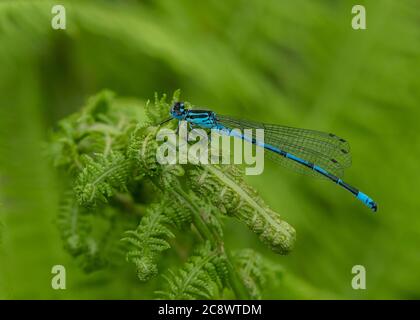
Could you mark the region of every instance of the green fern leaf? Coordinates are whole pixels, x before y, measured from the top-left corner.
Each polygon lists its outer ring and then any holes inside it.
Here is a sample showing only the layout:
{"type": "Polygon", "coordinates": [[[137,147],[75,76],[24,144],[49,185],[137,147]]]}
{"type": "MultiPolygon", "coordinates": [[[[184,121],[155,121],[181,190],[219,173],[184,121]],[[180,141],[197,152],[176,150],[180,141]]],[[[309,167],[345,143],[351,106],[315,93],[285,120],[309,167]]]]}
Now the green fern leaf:
{"type": "Polygon", "coordinates": [[[79,205],[71,194],[67,193],[60,206],[60,210],[57,219],[57,224],[66,250],[73,256],[78,256],[88,251],[89,242],[87,239],[92,229],[91,220],[87,210],[79,205]]]}
{"type": "Polygon", "coordinates": [[[228,277],[226,263],[224,256],[211,249],[211,243],[207,242],[201,247],[191,256],[182,269],[175,273],[170,271],[169,275],[164,277],[167,281],[167,287],[165,291],[158,291],[157,294],[162,297],[168,299],[213,299],[219,297],[228,277]]]}
{"type": "Polygon", "coordinates": [[[87,155],[82,156],[82,162],[84,167],[77,178],[76,184],[74,190],[78,201],[80,205],[89,206],[94,206],[99,202],[106,203],[110,197],[114,195],[116,191],[125,191],[129,178],[130,163],[122,153],[118,152],[112,152],[107,156],[100,154],[96,154],[95,159],[87,155]]]}
{"type": "Polygon", "coordinates": [[[194,190],[203,197],[208,199],[212,204],[226,214],[234,216],[243,222],[254,232],[259,235],[260,240],[268,246],[272,251],[282,254],[287,254],[293,247],[295,239],[295,230],[286,222],[282,220],[278,214],[269,208],[255,190],[244,182],[241,174],[237,167],[233,166],[206,166],[197,168],[190,171],[191,180],[194,190]]]}
{"type": "Polygon", "coordinates": [[[142,281],[146,281],[155,276],[158,271],[156,262],[161,253],[171,247],[166,239],[174,237],[174,235],[168,227],[170,223],[169,219],[163,214],[159,205],[154,205],[148,208],[148,213],[141,221],[137,229],[133,231],[126,231],[126,237],[121,240],[130,244],[130,249],[127,253],[126,257],[127,261],[134,263],[136,267],[138,278],[142,281]]]}
{"type": "Polygon", "coordinates": [[[260,299],[262,294],[262,290],[266,282],[267,278],[268,269],[266,268],[265,264],[261,255],[251,249],[245,249],[237,251],[233,255],[234,261],[239,271],[239,274],[253,299],[260,299]]]}
{"type": "MultiPolygon", "coordinates": [[[[169,117],[169,111],[171,104],[167,102],[167,97],[164,93],[160,99],[156,92],[153,106],[149,100],[146,105],[146,114],[150,124],[153,126],[165,120],[169,117]]],[[[179,89],[174,92],[172,99],[172,103],[179,100],[181,91],[179,89]]]]}

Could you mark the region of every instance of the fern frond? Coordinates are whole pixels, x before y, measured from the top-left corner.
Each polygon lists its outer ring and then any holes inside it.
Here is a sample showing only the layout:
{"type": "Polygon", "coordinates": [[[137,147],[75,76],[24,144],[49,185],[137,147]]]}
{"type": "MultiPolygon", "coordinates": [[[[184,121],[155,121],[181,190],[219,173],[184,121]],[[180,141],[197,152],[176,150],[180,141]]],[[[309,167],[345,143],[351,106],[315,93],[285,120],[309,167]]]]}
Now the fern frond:
{"type": "Polygon", "coordinates": [[[182,269],[175,273],[171,271],[169,276],[163,276],[167,281],[167,286],[166,290],[157,292],[162,298],[171,299],[213,299],[219,296],[220,292],[226,284],[226,280],[228,277],[228,273],[224,256],[211,249],[211,243],[207,242],[201,247],[191,256],[182,269]]]}
{"type": "Polygon", "coordinates": [[[282,220],[278,214],[269,208],[255,190],[244,182],[236,166],[206,166],[204,167],[198,167],[190,171],[191,180],[194,190],[203,197],[208,199],[212,204],[226,214],[234,216],[246,224],[251,230],[257,234],[262,242],[275,252],[282,254],[286,254],[291,251],[295,240],[295,230],[286,222],[282,220]]]}
{"type": "Polygon", "coordinates": [[[170,220],[163,214],[159,205],[154,205],[149,207],[147,215],[143,217],[137,229],[133,231],[125,231],[126,237],[121,240],[128,243],[129,243],[131,248],[126,255],[126,260],[135,264],[138,277],[141,281],[146,281],[155,276],[158,273],[156,261],[162,252],[170,248],[169,242],[165,239],[174,237],[174,235],[168,227],[170,220]]]}
{"type": "Polygon", "coordinates": [[[81,116],[78,120],[79,122],[86,123],[103,122],[107,122],[107,114],[109,113],[111,106],[114,101],[115,93],[109,90],[104,90],[89,98],[86,104],[81,111],[81,116]]]}
{"type": "Polygon", "coordinates": [[[60,131],[53,134],[49,146],[46,151],[47,155],[52,161],[54,166],[58,168],[63,167],[67,169],[71,172],[75,171],[81,168],[80,158],[80,154],[78,148],[77,142],[75,140],[71,131],[68,127],[67,123],[63,122],[60,127],[60,131]]]}
{"type": "Polygon", "coordinates": [[[266,282],[267,278],[268,269],[266,268],[265,264],[261,255],[251,249],[245,249],[237,251],[233,255],[234,261],[239,271],[239,274],[250,294],[253,299],[260,299],[262,290],[266,282]]]}
{"type": "Polygon", "coordinates": [[[57,225],[63,241],[65,250],[74,257],[77,258],[78,263],[85,272],[89,272],[100,269],[105,265],[100,257],[101,253],[98,240],[92,237],[93,225],[93,217],[90,211],[79,205],[72,195],[68,193],[61,204],[61,209],[57,218],[57,225]]]}
{"type": "Polygon", "coordinates": [[[66,250],[73,256],[78,256],[88,251],[89,242],[88,238],[92,228],[91,220],[86,209],[78,205],[73,196],[68,192],[63,198],[58,216],[56,222],[66,250]]]}
{"type": "MultiPolygon", "coordinates": [[[[161,122],[165,120],[169,117],[169,112],[171,104],[167,102],[167,95],[164,93],[160,99],[157,93],[155,93],[153,106],[149,100],[146,105],[146,114],[150,125],[154,126],[161,122]]],[[[171,103],[176,102],[174,101],[179,101],[181,91],[178,88],[173,94],[171,103]]]]}
{"type": "Polygon", "coordinates": [[[157,142],[155,138],[156,134],[156,128],[146,129],[148,128],[137,127],[131,135],[127,150],[127,157],[135,164],[136,172],[136,177],[142,177],[143,175],[147,175],[151,177],[159,174],[159,170],[161,170],[161,166],[157,163],[156,158],[156,151],[158,147],[157,142]]]}
{"type": "Polygon", "coordinates": [[[60,207],[60,211],[57,218],[57,225],[66,251],[78,260],[79,264],[85,272],[91,272],[102,268],[110,264],[118,264],[123,256],[123,249],[119,241],[124,231],[133,226],[134,217],[130,216],[118,216],[114,209],[108,207],[94,208],[87,208],[79,205],[75,198],[71,193],[67,193],[62,202],[60,207]]]}
{"type": "Polygon", "coordinates": [[[83,169],[78,176],[74,189],[78,201],[80,205],[89,206],[94,206],[99,202],[106,203],[110,197],[112,197],[116,191],[125,191],[129,178],[130,163],[122,153],[118,152],[112,152],[107,156],[100,154],[95,155],[95,159],[87,155],[82,156],[83,169]]]}
{"type": "Polygon", "coordinates": [[[83,168],[82,159],[83,154],[92,157],[96,154],[100,153],[106,156],[112,151],[125,152],[130,133],[138,122],[139,111],[137,106],[127,106],[114,100],[114,93],[105,90],[90,98],[80,112],[71,115],[60,121],[58,125],[58,130],[51,135],[50,141],[50,145],[47,151],[55,166],[64,168],[72,172],[77,172],[83,168]]]}
{"type": "Polygon", "coordinates": [[[176,193],[172,192],[165,192],[162,196],[161,204],[161,208],[163,209],[165,216],[169,219],[171,223],[175,228],[180,229],[190,224],[192,220],[191,215],[191,211],[189,207],[185,205],[185,203],[182,197],[176,193]]]}
{"type": "Polygon", "coordinates": [[[98,245],[100,249],[100,257],[104,265],[119,266],[125,262],[126,252],[126,245],[120,241],[125,232],[135,227],[138,223],[137,217],[132,215],[121,215],[119,211],[109,207],[110,214],[107,214],[105,218],[108,222],[107,226],[103,229],[106,229],[102,232],[98,241],[98,245]]]}
{"type": "MultiPolygon", "coordinates": [[[[239,255],[236,264],[225,250],[223,241],[222,214],[235,217],[244,222],[275,252],[286,253],[291,249],[294,239],[294,230],[266,205],[257,192],[243,180],[244,173],[235,166],[219,166],[163,165],[158,162],[156,156],[159,145],[155,137],[159,128],[138,123],[137,113],[115,107],[112,94],[106,92],[93,97],[80,112],[64,120],[54,140],[58,143],[56,160],[67,168],[75,168],[71,178],[75,181],[73,189],[76,201],[71,208],[85,212],[87,229],[68,234],[69,214],[65,215],[67,224],[62,229],[64,239],[72,245],[71,249],[78,257],[85,271],[92,271],[117,263],[125,254],[125,260],[135,265],[138,278],[142,281],[147,281],[158,274],[158,262],[163,253],[170,248],[169,239],[174,237],[173,229],[184,230],[191,225],[205,243],[196,250],[179,271],[170,273],[167,277],[168,291],[160,294],[171,299],[208,299],[221,297],[224,288],[231,288],[237,298],[259,297],[259,289],[263,281],[258,258],[251,267],[245,264],[248,255],[239,255]],[[140,193],[143,185],[157,191],[149,199],[140,193]],[[134,230],[133,223],[141,215],[142,219],[134,230]],[[146,207],[146,214],[136,209],[146,207]],[[149,200],[155,202],[151,206],[149,200]]],[[[149,123],[156,123],[166,119],[170,105],[165,96],[160,99],[156,97],[154,106],[149,105],[145,108],[149,123]]],[[[173,101],[180,99],[177,91],[173,97],[173,101]]]]}

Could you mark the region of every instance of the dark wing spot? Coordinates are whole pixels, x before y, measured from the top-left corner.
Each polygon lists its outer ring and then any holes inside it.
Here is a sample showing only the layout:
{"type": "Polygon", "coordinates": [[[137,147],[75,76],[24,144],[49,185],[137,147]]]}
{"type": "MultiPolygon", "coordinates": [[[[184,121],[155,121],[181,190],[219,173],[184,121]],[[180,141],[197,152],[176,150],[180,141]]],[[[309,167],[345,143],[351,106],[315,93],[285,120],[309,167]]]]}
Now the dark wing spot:
{"type": "Polygon", "coordinates": [[[342,153],[347,154],[349,152],[347,150],[341,149],[342,153]]]}
{"type": "Polygon", "coordinates": [[[339,140],[342,142],[346,142],[346,140],[341,138],[339,140]]]}
{"type": "Polygon", "coordinates": [[[330,159],[333,163],[337,163],[338,161],[335,159],[330,159]]]}

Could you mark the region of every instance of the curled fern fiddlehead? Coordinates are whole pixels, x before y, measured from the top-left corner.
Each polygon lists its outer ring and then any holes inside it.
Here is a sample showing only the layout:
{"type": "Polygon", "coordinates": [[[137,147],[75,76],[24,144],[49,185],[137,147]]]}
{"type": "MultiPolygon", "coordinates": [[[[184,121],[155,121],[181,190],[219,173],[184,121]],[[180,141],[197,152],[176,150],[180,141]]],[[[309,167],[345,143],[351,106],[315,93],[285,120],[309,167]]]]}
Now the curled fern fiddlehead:
{"type": "Polygon", "coordinates": [[[156,261],[161,252],[170,248],[167,238],[175,237],[174,235],[168,227],[170,221],[161,211],[161,207],[157,205],[149,207],[147,215],[142,219],[140,224],[136,230],[132,231],[126,231],[126,237],[122,239],[132,245],[133,249],[129,251],[126,256],[127,260],[135,264],[137,271],[138,278],[142,281],[147,281],[158,273],[156,261]]]}
{"type": "Polygon", "coordinates": [[[158,128],[153,127],[149,129],[138,127],[133,131],[130,137],[127,153],[128,158],[133,162],[139,177],[141,177],[144,175],[151,177],[159,174],[158,170],[161,170],[161,167],[156,160],[156,152],[158,145],[155,136],[158,128]]]}
{"type": "Polygon", "coordinates": [[[234,216],[245,223],[254,232],[259,235],[260,240],[274,251],[283,254],[288,253],[293,247],[295,239],[295,230],[286,222],[280,219],[279,214],[273,211],[266,205],[253,188],[252,188],[244,182],[236,166],[213,166],[201,168],[191,171],[192,181],[196,191],[198,192],[226,214],[234,216]]]}
{"type": "Polygon", "coordinates": [[[59,214],[57,218],[57,222],[65,248],[69,252],[74,256],[77,256],[85,252],[89,251],[89,241],[87,240],[92,228],[91,220],[86,209],[78,205],[72,194],[66,194],[63,198],[60,208],[59,214]]]}

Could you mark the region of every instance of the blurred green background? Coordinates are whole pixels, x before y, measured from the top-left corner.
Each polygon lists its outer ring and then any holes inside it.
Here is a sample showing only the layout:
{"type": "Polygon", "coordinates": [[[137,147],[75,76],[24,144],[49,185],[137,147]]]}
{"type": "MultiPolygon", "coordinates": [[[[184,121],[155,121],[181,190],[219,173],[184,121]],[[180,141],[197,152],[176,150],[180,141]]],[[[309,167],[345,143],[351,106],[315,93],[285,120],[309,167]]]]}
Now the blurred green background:
{"type": "Polygon", "coordinates": [[[268,122],[333,132],[350,140],[354,163],[347,171],[345,179],[374,198],[379,203],[379,212],[374,215],[346,192],[326,181],[296,175],[269,163],[261,176],[248,178],[272,207],[297,229],[297,244],[289,256],[277,256],[260,244],[256,236],[234,220],[226,224],[227,248],[252,247],[284,268],[284,275],[278,285],[268,287],[264,298],[420,299],[420,213],[418,160],[420,156],[420,136],[417,131],[420,114],[420,2],[416,0],[346,1],[316,0],[283,1],[279,0],[133,1],[59,1],[67,10],[67,30],[51,29],[52,1],[0,1],[0,298],[153,298],[149,285],[140,285],[132,271],[103,271],[85,276],[63,250],[54,221],[57,211],[59,182],[53,169],[43,155],[42,143],[57,120],[77,110],[89,96],[104,88],[109,88],[122,97],[134,97],[146,101],[156,92],[171,94],[177,87],[182,89],[182,97],[194,104],[211,108],[221,113],[268,122]],[[66,265],[68,290],[58,291],[51,289],[51,267],[56,264],[66,265]],[[351,27],[351,7],[356,4],[365,4],[367,12],[367,30],[354,31],[351,27]],[[367,273],[367,290],[353,290],[351,268],[357,264],[365,265],[367,273]]]}

